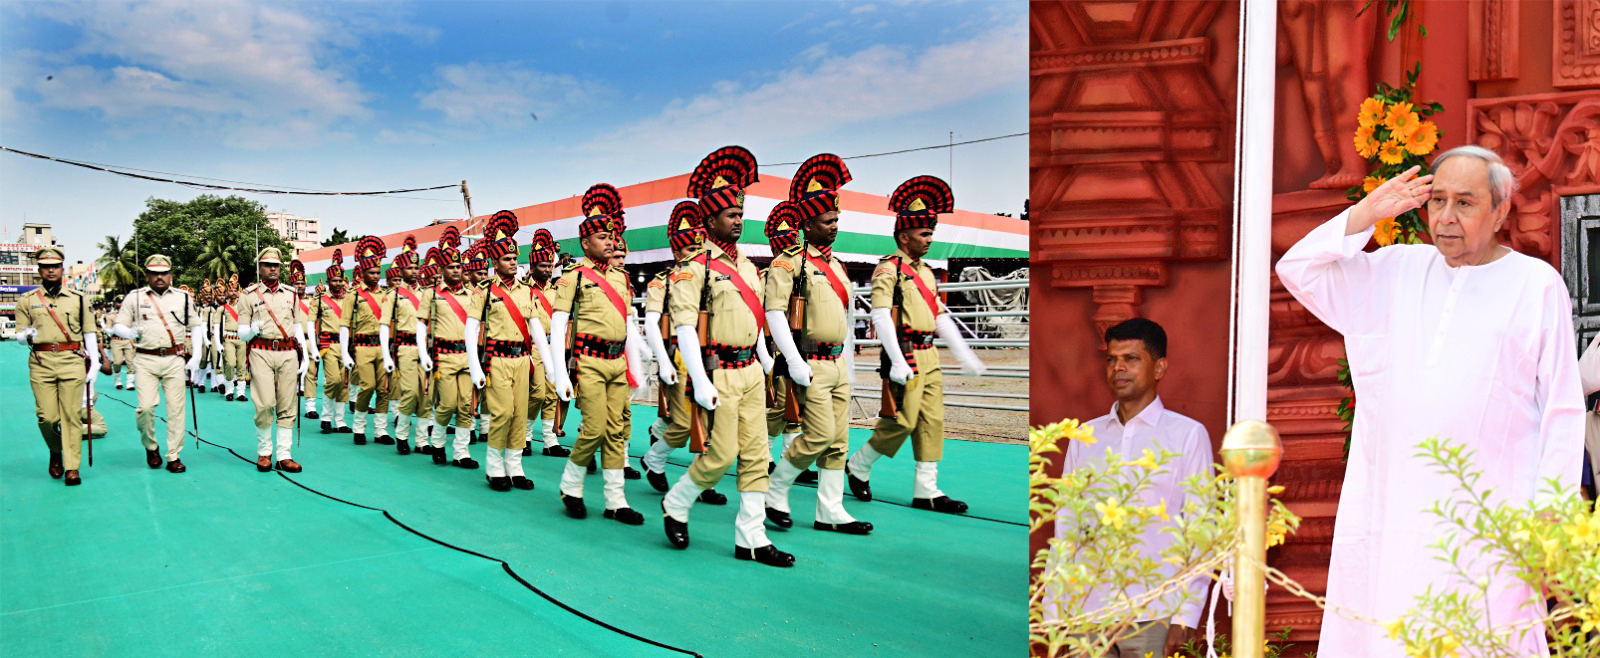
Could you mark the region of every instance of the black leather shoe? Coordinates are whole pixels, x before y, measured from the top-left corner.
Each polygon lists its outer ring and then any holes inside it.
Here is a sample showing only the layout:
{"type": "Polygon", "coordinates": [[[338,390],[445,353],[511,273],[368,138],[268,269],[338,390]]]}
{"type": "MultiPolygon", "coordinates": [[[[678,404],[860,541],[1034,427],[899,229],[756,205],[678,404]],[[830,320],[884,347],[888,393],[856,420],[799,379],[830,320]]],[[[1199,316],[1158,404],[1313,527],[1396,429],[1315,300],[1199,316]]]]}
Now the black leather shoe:
{"type": "Polygon", "coordinates": [[[814,470],[808,469],[798,474],[795,480],[795,483],[806,484],[816,484],[818,480],[818,473],[814,470]]]}
{"type": "Polygon", "coordinates": [[[564,446],[557,444],[557,445],[545,447],[542,450],[542,455],[549,457],[569,457],[571,453],[569,449],[564,446]]]}
{"type": "Polygon", "coordinates": [[[601,460],[597,454],[591,460],[586,469],[586,473],[591,475],[597,473],[598,467],[598,462],[601,460]]]}
{"type": "Polygon", "coordinates": [[[341,426],[337,428],[337,433],[342,433],[349,434],[353,432],[352,428],[348,426],[341,426]]]}
{"type": "Polygon", "coordinates": [[[913,508],[953,514],[964,514],[968,509],[968,505],[961,501],[952,499],[947,496],[940,496],[932,499],[922,498],[913,498],[913,508]]]}
{"type": "Polygon", "coordinates": [[[52,479],[59,479],[63,477],[64,471],[63,459],[61,453],[50,453],[48,468],[48,473],[52,479]]]}
{"type": "Polygon", "coordinates": [[[670,544],[677,549],[686,549],[689,545],[688,523],[678,521],[665,512],[664,498],[661,505],[663,511],[664,529],[670,544]]]}
{"type": "Polygon", "coordinates": [[[186,472],[186,467],[181,461],[176,459],[166,463],[166,469],[171,473],[178,474],[186,472]]]}
{"type": "Polygon", "coordinates": [[[150,450],[146,450],[146,461],[149,468],[156,469],[163,467],[163,461],[162,457],[158,451],[150,450]]]}
{"type": "Polygon", "coordinates": [[[479,463],[470,457],[453,460],[451,463],[455,466],[466,469],[471,470],[479,468],[479,463]]]}
{"type": "Polygon", "coordinates": [[[317,411],[314,410],[305,412],[304,417],[308,419],[318,419],[319,415],[317,411]]]}
{"type": "Polygon", "coordinates": [[[469,445],[474,445],[480,442],[478,431],[473,430],[469,437],[469,445]]]}
{"type": "Polygon", "coordinates": [[[793,526],[793,522],[790,513],[777,510],[771,507],[765,507],[766,520],[775,526],[782,529],[787,529],[793,526]]]}
{"type": "Polygon", "coordinates": [[[233,394],[229,393],[224,396],[227,401],[234,401],[235,398],[233,394]]]}
{"type": "Polygon", "coordinates": [[[64,482],[65,486],[78,486],[82,481],[78,470],[68,470],[64,472],[65,478],[64,482]]]}
{"type": "Polygon", "coordinates": [[[666,476],[664,472],[651,471],[647,469],[645,472],[645,478],[652,488],[659,492],[664,492],[668,491],[670,487],[666,476]]]}
{"type": "Polygon", "coordinates": [[[795,560],[794,556],[778,549],[770,544],[759,548],[751,549],[736,547],[735,552],[736,558],[742,560],[753,560],[766,565],[783,568],[793,567],[795,560]]]}
{"type": "Polygon", "coordinates": [[[322,434],[329,434],[334,432],[331,422],[332,421],[324,420],[320,424],[320,429],[322,434]]]}
{"type": "Polygon", "coordinates": [[[353,440],[354,445],[365,445],[367,442],[366,434],[362,433],[354,433],[353,440]]]}
{"type": "Polygon", "coordinates": [[[625,480],[637,480],[642,478],[642,474],[637,470],[631,467],[625,465],[623,470],[625,480]]]}
{"type": "Polygon", "coordinates": [[[567,516],[576,519],[585,519],[587,515],[586,506],[583,499],[575,497],[569,496],[563,493],[560,497],[565,509],[567,516]]]}
{"type": "Polygon", "coordinates": [[[394,438],[386,434],[377,436],[374,440],[374,443],[381,445],[392,445],[396,443],[394,438]]]}
{"type": "Polygon", "coordinates": [[[624,524],[637,526],[644,524],[644,518],[642,514],[630,508],[621,508],[614,510],[608,509],[604,511],[603,516],[608,519],[614,519],[624,524]]]}
{"type": "MultiPolygon", "coordinates": [[[[409,455],[412,451],[409,442],[405,441],[396,441],[392,438],[388,438],[390,442],[395,444],[399,455],[409,455]]],[[[383,436],[378,439],[378,443],[383,443],[383,436]]]]}
{"type": "Polygon", "coordinates": [[[769,477],[775,470],[775,461],[769,461],[768,469],[767,469],[769,477]]]}
{"type": "Polygon", "coordinates": [[[533,490],[536,488],[534,482],[522,475],[511,477],[511,483],[513,487],[519,490],[533,490]]]}
{"type": "Polygon", "coordinates": [[[532,450],[531,446],[526,446],[522,451],[522,455],[526,457],[527,456],[532,456],[532,450]]]}
{"type": "Polygon", "coordinates": [[[814,522],[814,529],[819,530],[837,532],[845,534],[858,535],[866,535],[871,532],[873,527],[870,523],[862,521],[854,521],[850,523],[840,524],[832,524],[820,522],[814,522]]]}
{"type": "Polygon", "coordinates": [[[433,463],[437,465],[444,465],[447,460],[443,447],[439,448],[434,448],[431,454],[433,463]]]}
{"type": "Polygon", "coordinates": [[[867,480],[857,479],[846,467],[846,472],[849,489],[856,498],[864,502],[870,502],[872,499],[872,494],[869,482],[867,480]]]}
{"type": "Polygon", "coordinates": [[[509,492],[511,489],[511,482],[509,477],[502,476],[500,477],[487,477],[489,487],[493,490],[499,492],[509,492]]]}
{"type": "Polygon", "coordinates": [[[698,501],[706,504],[715,505],[726,505],[728,500],[726,496],[714,490],[708,489],[703,491],[698,497],[698,501]]]}
{"type": "Polygon", "coordinates": [[[447,435],[453,437],[456,432],[456,428],[450,425],[447,429],[447,435]]]}

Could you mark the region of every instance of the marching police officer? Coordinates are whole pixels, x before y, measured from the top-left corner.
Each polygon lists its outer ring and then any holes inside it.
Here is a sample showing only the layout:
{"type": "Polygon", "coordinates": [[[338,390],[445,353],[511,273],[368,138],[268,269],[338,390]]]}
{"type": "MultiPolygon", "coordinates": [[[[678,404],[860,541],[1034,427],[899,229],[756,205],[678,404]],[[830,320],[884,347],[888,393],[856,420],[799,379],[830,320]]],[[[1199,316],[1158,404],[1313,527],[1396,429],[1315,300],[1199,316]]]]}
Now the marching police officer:
{"type": "Polygon", "coordinates": [[[159,253],[147,258],[145,264],[147,285],[132,292],[124,300],[113,329],[116,334],[134,340],[138,402],[136,421],[146,452],[147,465],[153,469],[163,467],[163,455],[155,438],[154,413],[158,398],[165,397],[167,441],[165,449],[166,469],[173,473],[183,473],[186,469],[180,458],[185,436],[186,424],[185,377],[197,370],[206,343],[203,320],[189,291],[172,288],[171,258],[159,253]]]}
{"type": "Polygon", "coordinates": [[[688,514],[698,493],[715,485],[737,459],[740,508],[735,520],[735,557],[786,568],[794,565],[794,556],[775,547],[767,538],[763,524],[770,455],[765,428],[764,373],[756,358],[765,319],[756,266],[736,248],[743,221],[744,187],[758,180],[755,157],[742,147],[729,146],[709,154],[689,177],[688,196],[697,197],[705,214],[706,242],[702,250],[679,265],[679,271],[672,275],[670,313],[680,351],[692,356],[683,360],[695,402],[708,411],[706,452],[698,456],[663,498],[664,527],[670,543],[679,549],[688,547],[688,514]]]}
{"type": "MultiPolygon", "coordinates": [[[[529,270],[526,284],[535,302],[535,311],[542,327],[549,330],[554,308],[551,300],[554,294],[552,276],[554,259],[558,249],[552,235],[548,230],[542,228],[535,231],[529,254],[529,270]]],[[[531,446],[535,432],[539,433],[543,445],[542,452],[543,456],[570,457],[570,451],[558,442],[554,429],[554,419],[556,398],[554,387],[547,379],[535,377],[530,384],[530,401],[526,439],[531,446]]],[[[550,340],[562,339],[552,335],[550,340]]]]}
{"type": "Polygon", "coordinates": [[[258,458],[255,464],[260,472],[270,472],[275,462],[278,469],[292,473],[301,471],[302,467],[292,459],[293,427],[297,406],[295,401],[297,388],[305,367],[299,351],[308,351],[302,327],[305,319],[301,313],[297,296],[292,286],[280,284],[281,256],[278,248],[268,247],[260,251],[257,257],[259,281],[245,289],[238,301],[238,338],[249,346],[245,354],[246,366],[256,387],[254,399],[258,458]],[[275,456],[272,435],[274,419],[278,428],[275,456]]]}
{"type": "Polygon", "coordinates": [[[890,197],[889,208],[896,212],[894,237],[899,248],[894,254],[884,257],[872,275],[872,322],[882,341],[881,374],[892,383],[891,390],[897,401],[898,415],[879,418],[868,442],[850,457],[847,466],[850,491],[861,500],[871,501],[869,480],[872,464],[881,456],[893,457],[909,436],[912,440],[913,456],[916,462],[913,489],[914,508],[957,514],[966,512],[968,505],[945,495],[937,485],[937,468],[944,442],[941,356],[933,344],[936,333],[968,370],[980,374],[987,369],[968,347],[950,317],[938,306],[937,279],[923,259],[931,247],[938,214],[953,211],[953,196],[947,183],[933,176],[917,176],[901,184],[890,197]],[[891,310],[898,310],[898,324],[892,317],[891,310]]]}
{"type": "MultiPolygon", "coordinates": [[[[353,443],[364,446],[367,442],[366,432],[369,415],[376,411],[379,425],[375,429],[381,434],[386,423],[385,410],[374,408],[373,401],[379,390],[381,373],[392,369],[392,360],[381,348],[378,329],[385,321],[388,309],[381,298],[382,293],[379,285],[381,261],[387,250],[381,239],[374,236],[366,236],[357,243],[355,276],[360,279],[351,303],[351,312],[347,318],[353,357],[353,383],[357,388],[352,423],[354,432],[353,443]]],[[[385,442],[381,436],[377,443],[388,444],[393,442],[392,438],[385,442]]]]}
{"type": "Polygon", "coordinates": [[[81,294],[65,287],[63,283],[63,251],[54,247],[44,247],[37,252],[37,267],[42,286],[18,298],[16,312],[16,339],[31,345],[29,379],[35,398],[38,426],[49,452],[48,472],[51,478],[64,478],[67,487],[82,484],[79,471],[84,424],[80,414],[86,377],[99,368],[99,353],[94,312],[81,294]]]}
{"type": "MultiPolygon", "coordinates": [[[[403,455],[411,453],[413,421],[419,413],[426,414],[420,404],[423,375],[419,355],[425,351],[421,341],[425,333],[420,317],[423,300],[417,287],[417,275],[419,267],[416,237],[407,234],[402,243],[401,253],[396,256],[389,271],[399,273],[389,292],[389,312],[384,325],[380,327],[380,338],[386,354],[391,356],[393,366],[387,396],[397,403],[394,438],[398,453],[403,455]]],[[[425,440],[418,438],[417,445],[421,445],[425,440]]]]}
{"type": "Polygon", "coordinates": [[[317,359],[322,365],[324,383],[321,422],[321,433],[350,433],[351,429],[346,424],[344,415],[349,397],[349,369],[353,362],[348,352],[349,330],[347,319],[352,312],[354,296],[347,293],[345,276],[342,264],[342,250],[335,249],[326,273],[327,294],[319,297],[315,314],[319,355],[317,359]]]}

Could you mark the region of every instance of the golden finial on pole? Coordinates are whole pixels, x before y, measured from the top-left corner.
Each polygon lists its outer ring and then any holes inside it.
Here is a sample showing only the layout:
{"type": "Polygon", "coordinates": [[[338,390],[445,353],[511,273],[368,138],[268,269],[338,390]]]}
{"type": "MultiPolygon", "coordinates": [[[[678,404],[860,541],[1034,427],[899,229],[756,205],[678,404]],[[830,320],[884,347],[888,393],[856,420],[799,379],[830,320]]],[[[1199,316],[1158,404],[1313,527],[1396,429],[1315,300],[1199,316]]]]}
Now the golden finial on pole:
{"type": "Polygon", "coordinates": [[[1235,424],[1225,435],[1221,450],[1222,462],[1235,479],[1235,501],[1238,521],[1242,529],[1242,542],[1234,559],[1233,655],[1239,658],[1262,658],[1264,650],[1264,620],[1265,574],[1261,566],[1265,562],[1266,536],[1267,480],[1277,469],[1282,453],[1279,435],[1272,426],[1262,421],[1246,420],[1235,424]]]}

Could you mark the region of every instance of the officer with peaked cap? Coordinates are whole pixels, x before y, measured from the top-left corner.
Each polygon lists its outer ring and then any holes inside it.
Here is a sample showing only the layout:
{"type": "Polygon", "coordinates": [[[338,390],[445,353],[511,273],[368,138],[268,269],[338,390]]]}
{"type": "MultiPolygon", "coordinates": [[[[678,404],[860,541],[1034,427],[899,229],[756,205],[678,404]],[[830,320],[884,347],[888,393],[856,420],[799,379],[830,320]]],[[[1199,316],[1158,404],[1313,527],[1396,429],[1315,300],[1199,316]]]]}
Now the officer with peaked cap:
{"type": "Polygon", "coordinates": [[[301,472],[301,466],[292,459],[293,427],[296,411],[297,384],[307,365],[299,356],[308,349],[302,327],[305,320],[293,287],[279,282],[282,260],[278,248],[270,247],[261,250],[256,257],[259,281],[245,289],[238,301],[238,336],[247,346],[245,359],[250,378],[256,388],[254,398],[258,472],[269,472],[275,463],[278,469],[288,472],[301,472]],[[276,452],[273,451],[272,430],[275,419],[277,428],[276,452]]]}
{"type": "Polygon", "coordinates": [[[134,340],[138,402],[136,421],[146,452],[147,465],[152,469],[162,467],[164,451],[168,472],[181,473],[187,470],[180,458],[187,427],[185,389],[186,370],[191,374],[197,370],[206,342],[202,317],[189,291],[172,287],[171,261],[166,255],[155,254],[147,258],[145,264],[147,286],[137,289],[128,295],[119,311],[113,330],[116,334],[134,340]],[[155,438],[154,411],[160,397],[165,397],[167,441],[163,452],[155,438]]]}
{"type": "Polygon", "coordinates": [[[99,356],[94,312],[81,294],[63,286],[63,251],[54,247],[44,247],[36,253],[41,286],[19,298],[16,305],[16,339],[31,346],[29,381],[34,394],[38,426],[49,452],[48,474],[53,478],[64,478],[67,486],[81,484],[79,469],[84,426],[80,413],[87,374],[98,370],[99,356]]]}

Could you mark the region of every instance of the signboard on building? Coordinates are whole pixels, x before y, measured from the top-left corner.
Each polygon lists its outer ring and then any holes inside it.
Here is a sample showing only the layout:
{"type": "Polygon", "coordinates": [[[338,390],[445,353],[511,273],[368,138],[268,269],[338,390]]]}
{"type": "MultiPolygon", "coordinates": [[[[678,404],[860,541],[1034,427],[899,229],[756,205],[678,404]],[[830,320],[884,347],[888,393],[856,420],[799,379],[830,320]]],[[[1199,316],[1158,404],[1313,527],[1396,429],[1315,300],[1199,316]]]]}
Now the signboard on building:
{"type": "Polygon", "coordinates": [[[41,248],[37,245],[17,243],[0,243],[0,273],[33,273],[37,267],[34,263],[31,254],[41,248]]]}
{"type": "Polygon", "coordinates": [[[0,285],[0,294],[19,294],[29,292],[38,287],[40,287],[35,285],[0,285]]]}

